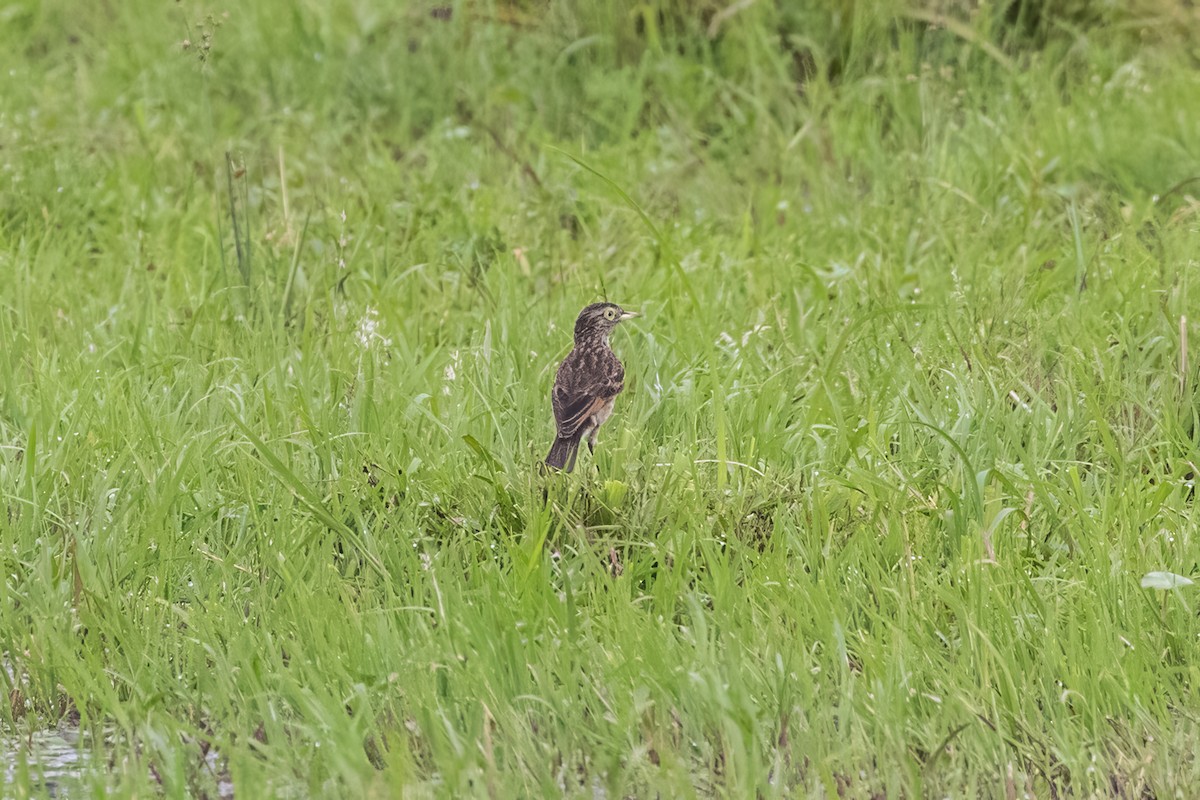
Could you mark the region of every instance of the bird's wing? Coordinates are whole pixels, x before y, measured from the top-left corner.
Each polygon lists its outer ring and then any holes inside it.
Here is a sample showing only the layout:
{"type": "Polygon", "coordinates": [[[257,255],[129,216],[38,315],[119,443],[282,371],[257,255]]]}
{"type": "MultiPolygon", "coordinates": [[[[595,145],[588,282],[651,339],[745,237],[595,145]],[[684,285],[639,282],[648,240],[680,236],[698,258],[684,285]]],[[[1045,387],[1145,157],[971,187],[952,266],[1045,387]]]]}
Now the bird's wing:
{"type": "Polygon", "coordinates": [[[568,438],[575,435],[583,424],[623,390],[624,369],[614,357],[611,364],[604,364],[602,370],[596,370],[593,364],[584,369],[576,369],[574,363],[569,359],[562,365],[553,392],[553,404],[559,436],[568,438]]]}
{"type": "Polygon", "coordinates": [[[610,398],[588,395],[581,395],[570,398],[563,398],[560,414],[556,414],[558,425],[558,436],[564,438],[570,438],[574,436],[586,421],[603,408],[610,398]]]}

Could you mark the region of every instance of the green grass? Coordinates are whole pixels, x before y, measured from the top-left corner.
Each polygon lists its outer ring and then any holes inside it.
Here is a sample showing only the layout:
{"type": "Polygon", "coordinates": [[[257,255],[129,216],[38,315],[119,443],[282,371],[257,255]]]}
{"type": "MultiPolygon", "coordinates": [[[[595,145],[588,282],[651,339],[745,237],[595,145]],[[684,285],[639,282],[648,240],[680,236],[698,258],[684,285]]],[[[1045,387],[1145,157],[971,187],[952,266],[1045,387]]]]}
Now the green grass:
{"type": "MultiPolygon", "coordinates": [[[[1072,5],[1015,26],[987,3],[978,11],[892,3],[710,5],[456,2],[448,19],[421,3],[51,3],[0,8],[0,322],[0,653],[6,665],[0,731],[10,753],[40,730],[77,723],[92,755],[77,777],[83,796],[202,795],[227,776],[241,796],[667,797],[1190,796],[1200,792],[1196,591],[1142,589],[1148,571],[1200,574],[1200,534],[1191,486],[1196,467],[1200,230],[1200,20],[1181,4],[1141,2],[1129,16],[1072,17],[1072,5]],[[535,469],[553,437],[548,391],[578,308],[604,297],[645,313],[614,335],[628,383],[596,452],[575,475],[546,482],[535,469]]],[[[36,763],[21,767],[3,793],[45,793],[36,763]]]]}

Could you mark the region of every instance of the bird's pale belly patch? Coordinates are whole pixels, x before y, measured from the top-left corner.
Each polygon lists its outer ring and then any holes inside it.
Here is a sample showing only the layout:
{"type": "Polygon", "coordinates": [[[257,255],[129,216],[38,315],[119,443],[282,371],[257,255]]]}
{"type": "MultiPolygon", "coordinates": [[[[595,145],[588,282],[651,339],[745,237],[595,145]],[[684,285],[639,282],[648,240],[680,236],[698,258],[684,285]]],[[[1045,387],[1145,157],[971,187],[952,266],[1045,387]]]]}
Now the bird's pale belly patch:
{"type": "Polygon", "coordinates": [[[592,419],[594,427],[598,427],[604,423],[612,414],[615,403],[610,401],[593,415],[592,419]]]}
{"type": "Polygon", "coordinates": [[[589,420],[584,427],[581,437],[588,437],[593,436],[600,426],[612,415],[615,403],[611,399],[597,411],[589,420]]]}

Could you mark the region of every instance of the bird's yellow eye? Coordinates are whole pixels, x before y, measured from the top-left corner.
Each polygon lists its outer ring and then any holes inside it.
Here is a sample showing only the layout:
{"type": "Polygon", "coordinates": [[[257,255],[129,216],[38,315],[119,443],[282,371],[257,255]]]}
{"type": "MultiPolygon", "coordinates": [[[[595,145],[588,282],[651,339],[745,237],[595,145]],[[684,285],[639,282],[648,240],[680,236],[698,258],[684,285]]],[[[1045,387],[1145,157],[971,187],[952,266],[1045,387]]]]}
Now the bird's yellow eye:
{"type": "Polygon", "coordinates": [[[607,320],[612,320],[616,318],[616,312],[613,308],[609,308],[605,310],[604,315],[607,320]]]}

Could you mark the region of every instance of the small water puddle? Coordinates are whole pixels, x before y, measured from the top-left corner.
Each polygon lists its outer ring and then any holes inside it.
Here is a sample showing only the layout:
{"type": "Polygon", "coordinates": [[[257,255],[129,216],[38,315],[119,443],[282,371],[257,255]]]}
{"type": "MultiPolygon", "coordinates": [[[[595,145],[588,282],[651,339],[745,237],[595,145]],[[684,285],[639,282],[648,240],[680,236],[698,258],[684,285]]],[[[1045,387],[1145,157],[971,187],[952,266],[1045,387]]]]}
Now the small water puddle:
{"type": "MultiPolygon", "coordinates": [[[[70,724],[64,723],[56,727],[28,734],[16,735],[0,733],[0,797],[7,797],[13,791],[35,790],[56,798],[69,798],[91,796],[86,778],[93,773],[95,757],[105,758],[105,744],[93,742],[91,737],[70,724]]],[[[207,775],[207,795],[222,800],[233,800],[235,793],[222,758],[214,749],[203,756],[203,769],[207,775]]],[[[149,777],[158,780],[152,768],[149,777]]]]}
{"type": "MultiPolygon", "coordinates": [[[[115,728],[105,730],[98,741],[91,735],[80,730],[77,716],[72,720],[64,720],[54,727],[32,732],[19,732],[0,727],[0,799],[16,792],[36,791],[54,798],[67,798],[93,796],[91,779],[104,764],[92,765],[94,758],[107,759],[118,734],[115,728]]],[[[205,748],[202,769],[207,777],[206,795],[223,800],[233,800],[235,794],[225,761],[215,748],[205,748]]],[[[16,703],[26,686],[5,656],[0,655],[0,686],[9,691],[9,702],[16,703]]],[[[149,776],[154,781],[159,781],[151,765],[149,776]]]]}
{"type": "Polygon", "coordinates": [[[67,798],[82,795],[79,778],[89,762],[88,748],[80,743],[81,735],[78,729],[66,725],[22,736],[0,735],[0,764],[3,770],[3,779],[0,783],[0,794],[6,793],[5,786],[10,788],[27,782],[31,788],[37,787],[52,797],[67,798]]]}

